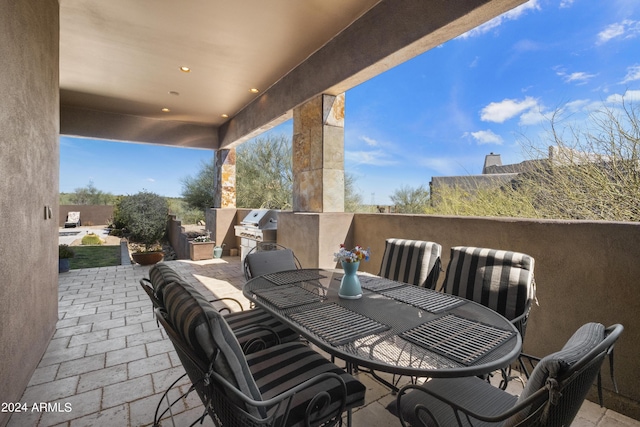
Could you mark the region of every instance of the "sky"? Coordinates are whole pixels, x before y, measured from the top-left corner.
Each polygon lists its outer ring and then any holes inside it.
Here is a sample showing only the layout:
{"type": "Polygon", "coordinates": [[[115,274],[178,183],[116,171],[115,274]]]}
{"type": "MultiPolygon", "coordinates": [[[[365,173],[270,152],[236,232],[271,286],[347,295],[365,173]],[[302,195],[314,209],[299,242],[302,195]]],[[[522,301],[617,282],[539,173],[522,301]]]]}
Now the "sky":
{"type": "MultiPolygon", "coordinates": [[[[465,34],[400,65],[346,92],[345,123],[345,171],[355,177],[355,185],[364,203],[391,204],[390,196],[401,187],[428,186],[432,176],[481,174],[485,156],[492,152],[501,155],[503,164],[517,163],[530,158],[525,141],[532,141],[541,147],[547,147],[550,114],[559,111],[577,127],[586,126],[586,117],[605,106],[612,109],[623,99],[640,104],[640,0],[531,0],[523,5],[465,34]]],[[[114,194],[133,194],[144,189],[166,196],[181,197],[183,178],[194,175],[213,155],[212,151],[61,137],[60,192],[69,192],[92,183],[99,190],[114,194]]],[[[291,136],[293,124],[289,120],[269,132],[291,136]]]]}

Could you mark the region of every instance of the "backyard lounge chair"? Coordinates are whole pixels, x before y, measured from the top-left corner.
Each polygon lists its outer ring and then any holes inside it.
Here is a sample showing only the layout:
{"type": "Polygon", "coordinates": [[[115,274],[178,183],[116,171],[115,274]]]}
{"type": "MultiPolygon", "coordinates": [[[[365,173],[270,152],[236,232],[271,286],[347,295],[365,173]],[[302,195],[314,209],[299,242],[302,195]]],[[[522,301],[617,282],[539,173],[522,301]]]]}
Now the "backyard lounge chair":
{"type": "MultiPolygon", "coordinates": [[[[535,299],[534,258],[526,254],[516,252],[475,247],[458,246],[451,248],[451,254],[443,287],[444,292],[472,300],[492,309],[510,320],[518,330],[524,343],[527,323],[532,304],[535,299]]],[[[503,372],[503,381],[500,388],[505,389],[508,381],[511,377],[508,368],[503,372]]],[[[528,373],[522,358],[519,358],[520,368],[527,377],[528,373]]]]}
{"type": "MultiPolygon", "coordinates": [[[[554,427],[569,426],[579,410],[589,390],[597,376],[599,391],[601,386],[600,369],[607,354],[612,358],[613,346],[624,328],[620,325],[614,325],[606,329],[599,323],[588,323],[579,328],[560,351],[547,356],[538,362],[520,396],[514,396],[476,377],[444,379],[433,379],[420,386],[411,384],[402,388],[397,397],[397,409],[402,425],[421,426],[520,426],[529,425],[554,427]]],[[[612,382],[617,393],[616,381],[612,382]]],[[[613,381],[613,367],[611,373],[613,381]]]]}
{"type": "Polygon", "coordinates": [[[409,284],[435,289],[436,284],[441,270],[441,260],[442,246],[436,243],[426,241],[391,238],[386,240],[379,276],[409,284]]]}
{"type": "Polygon", "coordinates": [[[78,227],[81,225],[80,218],[80,212],[68,212],[66,220],[64,226],[65,228],[78,227]]]}
{"type": "Polygon", "coordinates": [[[299,342],[292,342],[262,350],[245,356],[238,342],[226,321],[198,291],[176,282],[170,282],[164,289],[166,309],[156,308],[157,317],[169,336],[188,375],[204,406],[203,419],[208,414],[217,425],[232,426],[287,426],[334,425],[341,421],[342,412],[364,404],[365,386],[309,347],[299,342]]]}

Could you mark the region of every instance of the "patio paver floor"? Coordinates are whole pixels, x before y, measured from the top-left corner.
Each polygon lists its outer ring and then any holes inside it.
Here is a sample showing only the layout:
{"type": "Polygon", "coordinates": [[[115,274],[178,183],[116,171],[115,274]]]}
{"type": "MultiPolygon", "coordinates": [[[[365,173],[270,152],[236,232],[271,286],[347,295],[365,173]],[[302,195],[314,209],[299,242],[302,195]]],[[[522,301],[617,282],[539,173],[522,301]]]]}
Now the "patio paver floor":
{"type": "MultiPolygon", "coordinates": [[[[154,319],[151,303],[139,284],[140,278],[148,276],[148,267],[132,265],[91,269],[72,270],[59,276],[59,320],[51,342],[20,401],[27,404],[27,412],[14,414],[8,422],[9,427],[38,426],[74,427],[79,426],[147,426],[152,424],[157,403],[165,389],[184,372],[170,341],[154,319]],[[50,404],[41,408],[40,403],[50,404]]],[[[243,302],[245,309],[250,305],[240,292],[244,281],[238,256],[219,259],[200,261],[168,261],[170,265],[205,295],[215,297],[233,297],[243,302]]],[[[396,399],[389,391],[367,374],[359,373],[358,377],[367,387],[365,405],[353,411],[353,425],[369,427],[399,425],[399,421],[385,407],[396,399]]],[[[586,401],[573,424],[579,427],[609,426],[640,427],[640,422],[586,401]]],[[[174,406],[175,426],[188,425],[202,414],[203,408],[197,394],[193,393],[174,406]]],[[[190,383],[185,377],[171,393],[171,397],[187,390],[190,383]]],[[[522,388],[514,383],[514,394],[522,388]]],[[[212,421],[208,418],[203,425],[212,426],[212,421]]]]}

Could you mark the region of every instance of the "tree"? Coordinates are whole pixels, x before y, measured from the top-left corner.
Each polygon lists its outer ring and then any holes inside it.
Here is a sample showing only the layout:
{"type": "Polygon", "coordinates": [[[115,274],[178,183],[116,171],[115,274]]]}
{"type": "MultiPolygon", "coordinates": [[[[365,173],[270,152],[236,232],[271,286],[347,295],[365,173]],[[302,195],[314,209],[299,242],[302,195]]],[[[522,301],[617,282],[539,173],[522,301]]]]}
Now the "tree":
{"type": "Polygon", "coordinates": [[[411,213],[416,214],[425,213],[429,205],[429,190],[422,185],[416,188],[408,186],[402,186],[401,188],[394,191],[394,193],[389,197],[396,208],[396,212],[401,213],[411,213]]]}
{"type": "Polygon", "coordinates": [[[215,167],[213,156],[209,162],[202,161],[200,170],[195,177],[188,176],[182,179],[182,196],[185,202],[190,208],[200,210],[204,212],[207,208],[213,206],[215,189],[214,187],[215,179],[215,167]]]}
{"type": "Polygon", "coordinates": [[[70,198],[71,204],[82,205],[105,205],[113,202],[114,198],[112,194],[103,192],[97,189],[91,180],[86,187],[76,188],[70,198]]]}
{"type": "Polygon", "coordinates": [[[356,178],[352,174],[345,172],[344,183],[344,191],[345,195],[344,204],[344,212],[359,212],[362,208],[362,195],[357,192],[356,185],[356,178]]]}
{"type": "Polygon", "coordinates": [[[291,140],[283,135],[259,137],[251,142],[243,144],[237,149],[236,166],[236,202],[238,207],[247,208],[292,209],[292,187],[293,183],[292,162],[292,147],[291,140]]]}

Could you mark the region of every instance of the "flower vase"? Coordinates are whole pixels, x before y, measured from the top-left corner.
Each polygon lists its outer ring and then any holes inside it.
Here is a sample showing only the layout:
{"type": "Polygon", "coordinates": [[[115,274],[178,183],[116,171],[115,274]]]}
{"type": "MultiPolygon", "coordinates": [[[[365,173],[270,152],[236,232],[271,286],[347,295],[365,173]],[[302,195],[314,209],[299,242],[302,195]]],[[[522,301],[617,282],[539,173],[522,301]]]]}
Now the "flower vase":
{"type": "Polygon", "coordinates": [[[351,299],[357,299],[362,297],[362,291],[359,279],[356,273],[357,273],[360,263],[359,261],[353,262],[345,262],[341,262],[344,273],[342,278],[338,294],[340,298],[351,299]]]}

